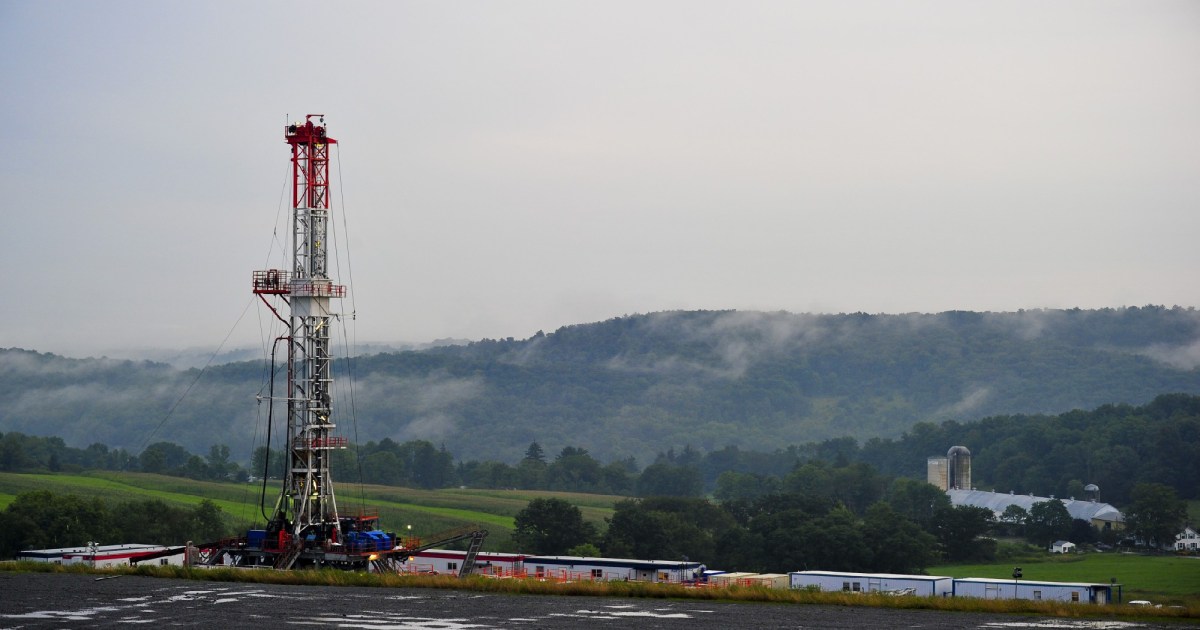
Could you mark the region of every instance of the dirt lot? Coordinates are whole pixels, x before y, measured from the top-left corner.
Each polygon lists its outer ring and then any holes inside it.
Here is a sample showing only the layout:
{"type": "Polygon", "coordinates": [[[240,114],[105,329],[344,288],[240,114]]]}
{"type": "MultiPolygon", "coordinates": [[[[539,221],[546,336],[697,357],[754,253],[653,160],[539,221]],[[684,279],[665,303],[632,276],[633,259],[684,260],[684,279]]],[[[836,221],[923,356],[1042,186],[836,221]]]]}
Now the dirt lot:
{"type": "Polygon", "coordinates": [[[427,589],[392,589],[313,587],[220,583],[127,576],[99,577],[93,575],[0,573],[0,628],[95,628],[144,624],[150,627],[175,626],[229,629],[292,626],[347,628],[454,630],[497,628],[658,628],[696,630],[740,628],[842,628],[858,630],[885,628],[955,629],[960,628],[1004,629],[1020,627],[1081,629],[1094,628],[1111,629],[1173,627],[1116,622],[1051,620],[1030,617],[816,606],[748,604],[635,599],[501,595],[427,589]]]}

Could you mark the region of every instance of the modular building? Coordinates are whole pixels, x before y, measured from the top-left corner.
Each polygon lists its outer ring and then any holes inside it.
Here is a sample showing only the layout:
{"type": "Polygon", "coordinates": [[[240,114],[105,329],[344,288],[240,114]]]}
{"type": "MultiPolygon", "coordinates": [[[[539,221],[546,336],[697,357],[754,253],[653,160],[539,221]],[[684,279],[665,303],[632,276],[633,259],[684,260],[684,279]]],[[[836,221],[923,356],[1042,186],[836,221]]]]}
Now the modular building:
{"type": "Polygon", "coordinates": [[[839,572],[825,571],[801,571],[789,573],[791,588],[796,589],[815,587],[823,591],[911,593],[920,596],[950,596],[953,592],[953,578],[945,576],[839,572]]]}
{"type": "Polygon", "coordinates": [[[155,556],[158,565],[184,565],[185,551],[183,547],[171,548],[159,545],[132,544],[100,545],[23,551],[16,554],[15,559],[19,560],[43,562],[66,565],[77,564],[85,564],[98,568],[104,568],[129,565],[149,556],[155,556]],[[171,551],[176,552],[164,554],[171,551]]]}
{"type": "Polygon", "coordinates": [[[700,581],[706,568],[702,563],[687,561],[643,560],[563,556],[527,556],[524,561],[525,571],[528,576],[544,579],[558,579],[566,581],[599,580],[618,580],[668,583],[691,583],[700,581]]]}
{"type": "MultiPolygon", "coordinates": [[[[402,571],[413,573],[444,574],[457,574],[466,558],[467,551],[429,549],[412,554],[402,564],[402,571]]],[[[490,552],[478,552],[471,573],[477,575],[488,575],[506,577],[519,577],[523,575],[525,555],[490,552]]]]}
{"type": "Polygon", "coordinates": [[[789,587],[790,583],[789,574],[765,573],[750,576],[744,579],[744,583],[751,586],[760,586],[764,587],[785,589],[789,587]]]}
{"type": "Polygon", "coordinates": [[[1108,584],[1052,582],[983,578],[962,578],[953,580],[953,594],[957,597],[973,597],[987,599],[1021,599],[1106,604],[1112,601],[1112,586],[1108,584]]]}
{"type": "Polygon", "coordinates": [[[708,580],[709,584],[720,587],[739,586],[748,586],[751,584],[750,580],[760,574],[749,572],[725,572],[719,574],[709,575],[708,580]]]}

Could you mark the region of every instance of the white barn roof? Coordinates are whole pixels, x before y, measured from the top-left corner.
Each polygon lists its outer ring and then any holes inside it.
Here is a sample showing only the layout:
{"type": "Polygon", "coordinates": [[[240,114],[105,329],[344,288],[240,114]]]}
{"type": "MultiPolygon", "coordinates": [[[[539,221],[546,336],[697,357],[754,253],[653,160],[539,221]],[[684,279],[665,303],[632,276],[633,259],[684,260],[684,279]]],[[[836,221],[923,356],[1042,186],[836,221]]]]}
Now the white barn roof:
{"type": "MultiPolygon", "coordinates": [[[[946,492],[954,506],[967,505],[986,508],[999,515],[1010,505],[1017,505],[1028,511],[1036,503],[1054,500],[1053,498],[991,492],[975,490],[961,490],[953,489],[946,492]]],[[[1071,499],[1056,499],[1062,502],[1073,519],[1078,519],[1090,522],[1094,520],[1113,522],[1124,522],[1124,516],[1111,504],[1071,499]]]]}

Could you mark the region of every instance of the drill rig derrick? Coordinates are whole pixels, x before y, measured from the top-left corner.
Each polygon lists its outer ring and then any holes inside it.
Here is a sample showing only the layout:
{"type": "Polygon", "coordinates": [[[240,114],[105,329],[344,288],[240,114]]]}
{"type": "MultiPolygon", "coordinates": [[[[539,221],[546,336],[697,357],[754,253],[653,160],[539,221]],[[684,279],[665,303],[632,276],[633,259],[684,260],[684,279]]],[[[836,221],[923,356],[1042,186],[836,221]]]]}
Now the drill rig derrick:
{"type": "MultiPolygon", "coordinates": [[[[348,446],[346,438],[333,435],[332,404],[332,362],[330,352],[331,321],[338,316],[331,307],[331,301],[345,296],[345,286],[334,284],[328,275],[329,169],[329,148],[337,142],[326,134],[323,115],[313,114],[284,128],[284,138],[290,147],[292,169],[291,268],[254,271],[251,287],[287,329],[274,343],[286,345],[286,438],[284,475],[281,492],[263,530],[252,530],[239,548],[227,550],[238,562],[287,569],[297,566],[325,566],[366,567],[370,557],[393,549],[395,537],[373,529],[377,516],[339,516],[331,475],[331,452],[348,446]],[[283,304],[278,310],[267,297],[278,297],[283,304]]],[[[271,409],[279,399],[271,388],[271,409]]]]}

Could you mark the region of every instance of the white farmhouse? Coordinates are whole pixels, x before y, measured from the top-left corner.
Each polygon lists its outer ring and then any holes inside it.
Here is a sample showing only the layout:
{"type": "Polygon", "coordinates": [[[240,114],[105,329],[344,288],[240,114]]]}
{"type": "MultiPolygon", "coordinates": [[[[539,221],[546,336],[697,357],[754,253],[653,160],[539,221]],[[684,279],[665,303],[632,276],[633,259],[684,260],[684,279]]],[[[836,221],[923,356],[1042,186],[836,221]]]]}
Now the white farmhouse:
{"type": "Polygon", "coordinates": [[[1175,551],[1191,551],[1193,552],[1200,551],[1200,534],[1195,530],[1189,526],[1181,533],[1176,535],[1174,546],[1175,551]]]}

